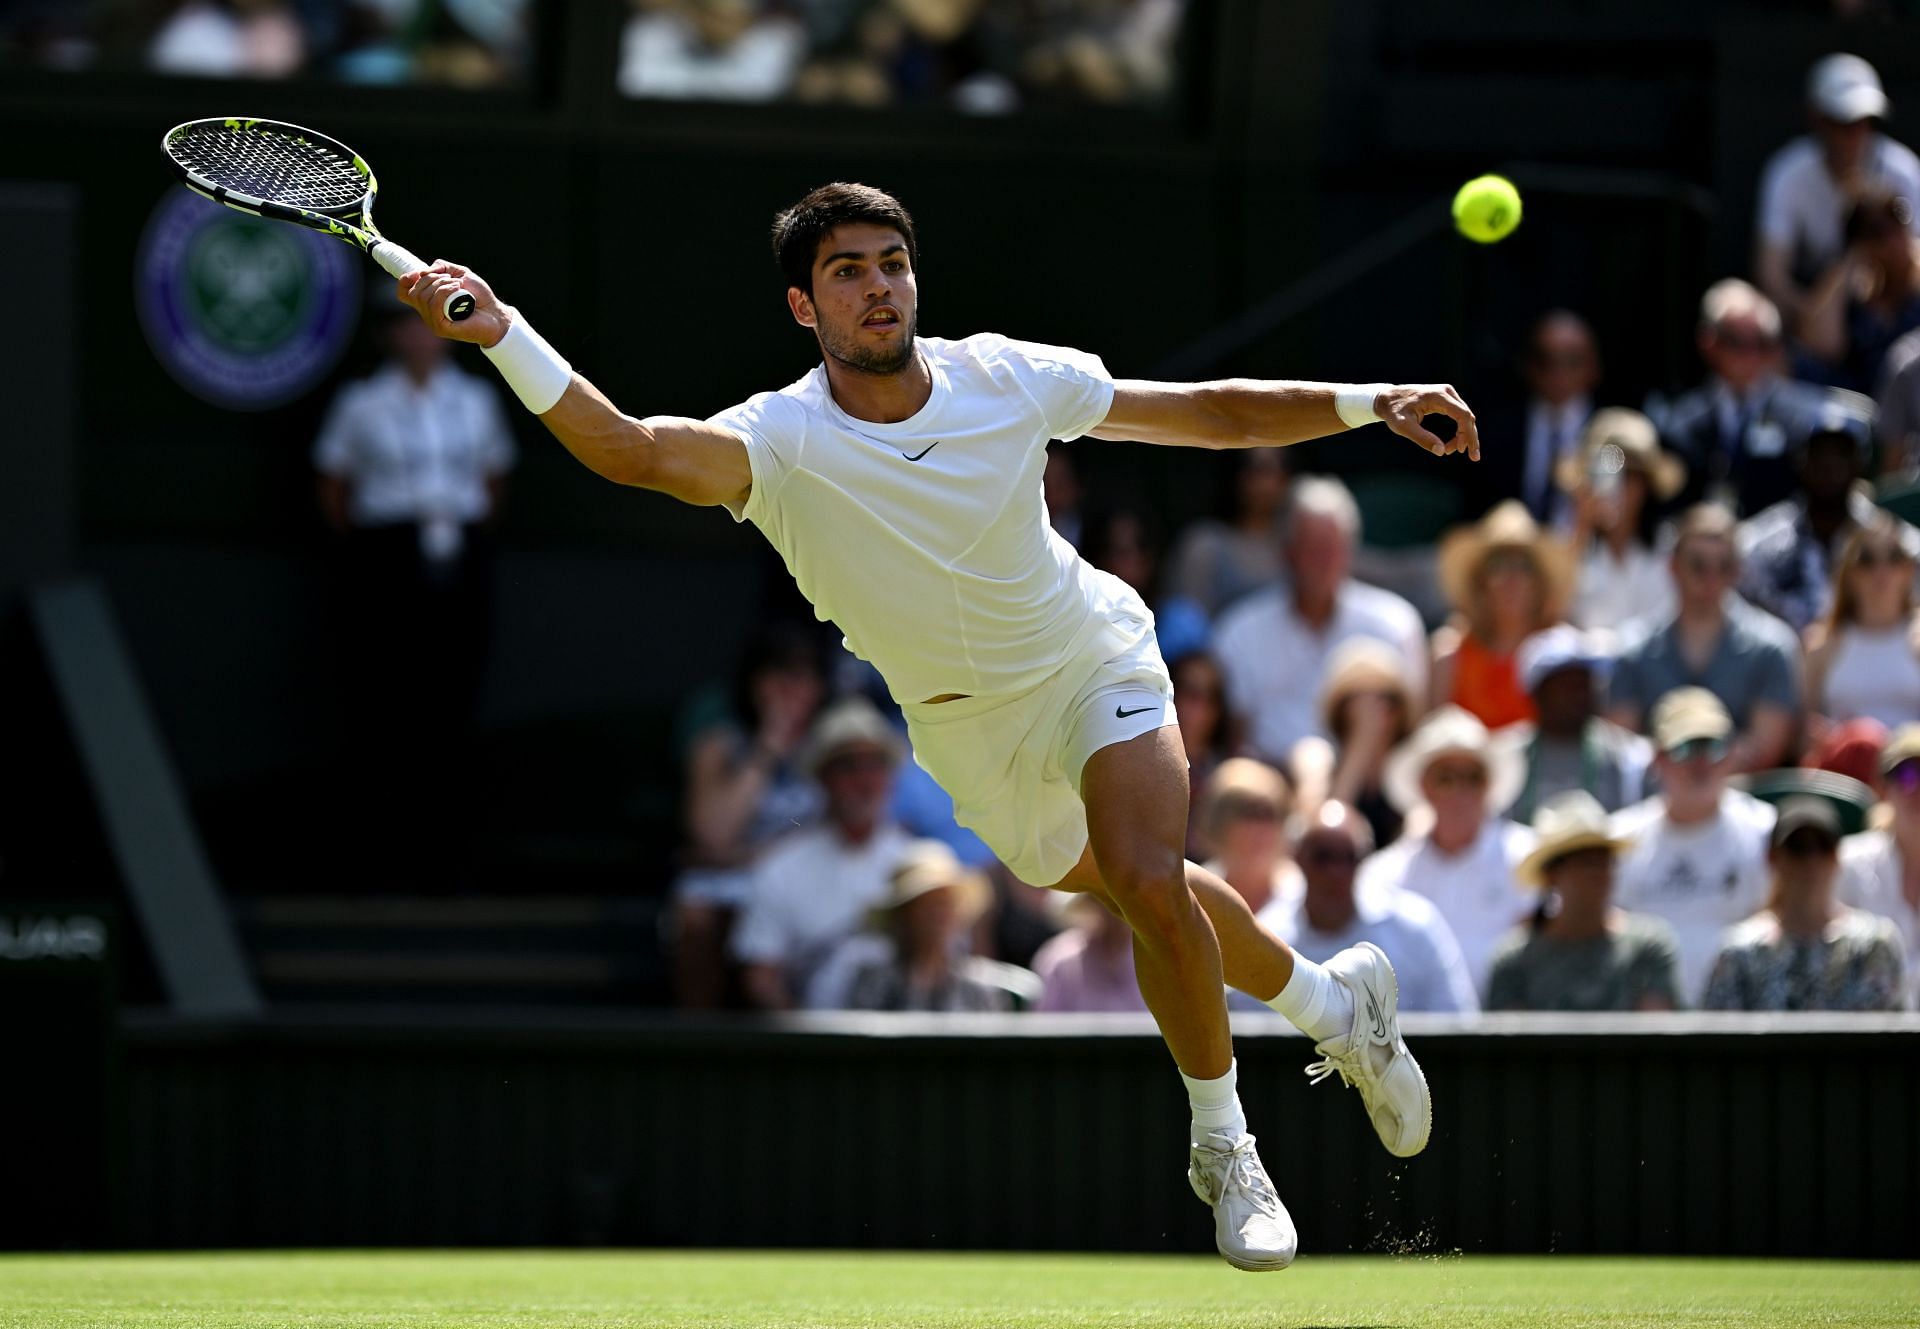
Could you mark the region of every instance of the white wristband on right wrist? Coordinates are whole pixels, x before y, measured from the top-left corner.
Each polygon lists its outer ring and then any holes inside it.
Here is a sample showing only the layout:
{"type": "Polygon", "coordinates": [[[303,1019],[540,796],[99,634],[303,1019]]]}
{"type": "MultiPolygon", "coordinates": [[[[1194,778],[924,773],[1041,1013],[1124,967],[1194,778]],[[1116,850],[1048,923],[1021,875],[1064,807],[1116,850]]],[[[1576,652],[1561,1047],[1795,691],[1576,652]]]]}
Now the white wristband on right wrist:
{"type": "Polygon", "coordinates": [[[1335,405],[1338,416],[1348,428],[1356,428],[1380,419],[1374,406],[1377,398],[1389,385],[1382,383],[1365,384],[1342,385],[1337,388],[1335,405]]]}
{"type": "Polygon", "coordinates": [[[537,415],[544,414],[555,406],[571,385],[572,371],[568,362],[523,319],[516,315],[499,343],[482,350],[526,408],[537,415]]]}

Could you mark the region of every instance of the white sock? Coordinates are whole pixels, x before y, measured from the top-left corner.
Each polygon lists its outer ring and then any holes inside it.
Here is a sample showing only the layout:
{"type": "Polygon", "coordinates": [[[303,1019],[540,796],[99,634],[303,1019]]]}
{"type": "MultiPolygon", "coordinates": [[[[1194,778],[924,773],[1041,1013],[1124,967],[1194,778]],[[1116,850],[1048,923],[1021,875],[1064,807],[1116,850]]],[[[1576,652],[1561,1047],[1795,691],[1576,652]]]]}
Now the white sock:
{"type": "Polygon", "coordinates": [[[1237,1095],[1237,1062],[1231,1062],[1226,1073],[1217,1079],[1197,1079],[1181,1073],[1186,1086],[1192,1111],[1191,1142],[1197,1145],[1211,1144],[1208,1137],[1216,1133],[1223,1133],[1236,1142],[1247,1133],[1244,1113],[1237,1095]]]}
{"type": "Polygon", "coordinates": [[[1293,974],[1282,991],[1265,1004],[1282,1014],[1316,1042],[1350,1034],[1354,1016],[1353,999],[1348,989],[1319,966],[1295,951],[1293,957],[1293,974]]]}

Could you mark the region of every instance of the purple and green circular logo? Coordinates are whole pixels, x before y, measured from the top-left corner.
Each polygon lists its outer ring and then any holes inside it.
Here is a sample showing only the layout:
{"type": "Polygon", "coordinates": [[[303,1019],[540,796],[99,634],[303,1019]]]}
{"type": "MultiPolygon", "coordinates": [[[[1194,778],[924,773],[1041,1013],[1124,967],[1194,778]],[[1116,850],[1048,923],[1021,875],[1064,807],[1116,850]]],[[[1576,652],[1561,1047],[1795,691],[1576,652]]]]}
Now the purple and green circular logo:
{"type": "Polygon", "coordinates": [[[301,228],[241,213],[177,188],[162,199],[149,220],[140,244],[136,275],[138,311],[149,345],[175,381],[198,397],[231,410],[264,410],[286,403],[314,387],[335,364],[351,339],[359,304],[359,258],[350,246],[301,228]]]}

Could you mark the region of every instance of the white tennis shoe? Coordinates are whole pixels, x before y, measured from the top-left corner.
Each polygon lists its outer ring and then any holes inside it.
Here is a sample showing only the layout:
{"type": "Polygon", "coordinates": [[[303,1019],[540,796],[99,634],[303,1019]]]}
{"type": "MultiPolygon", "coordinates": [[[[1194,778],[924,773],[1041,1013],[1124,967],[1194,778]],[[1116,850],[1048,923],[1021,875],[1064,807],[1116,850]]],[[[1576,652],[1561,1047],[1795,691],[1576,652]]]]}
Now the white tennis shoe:
{"type": "Polygon", "coordinates": [[[1322,1058],[1305,1069],[1315,1084],[1337,1073],[1343,1082],[1359,1090],[1365,1110],[1386,1149],[1395,1156],[1406,1157],[1421,1153],[1429,1139],[1432,1115],[1431,1098],[1424,1074],[1401,1038],[1397,1016],[1398,982],[1387,956],[1373,943],[1363,942],[1335,954],[1323,967],[1353,995],[1354,1019],[1349,1035],[1325,1040],[1315,1045],[1322,1058]]]}
{"type": "Polygon", "coordinates": [[[1237,1140],[1222,1131],[1208,1134],[1209,1144],[1191,1146],[1188,1177],[1194,1192],[1214,1210],[1217,1249],[1236,1268],[1255,1272],[1285,1269],[1293,1261],[1297,1248],[1296,1229],[1256,1153],[1254,1136],[1243,1134],[1237,1140]]]}

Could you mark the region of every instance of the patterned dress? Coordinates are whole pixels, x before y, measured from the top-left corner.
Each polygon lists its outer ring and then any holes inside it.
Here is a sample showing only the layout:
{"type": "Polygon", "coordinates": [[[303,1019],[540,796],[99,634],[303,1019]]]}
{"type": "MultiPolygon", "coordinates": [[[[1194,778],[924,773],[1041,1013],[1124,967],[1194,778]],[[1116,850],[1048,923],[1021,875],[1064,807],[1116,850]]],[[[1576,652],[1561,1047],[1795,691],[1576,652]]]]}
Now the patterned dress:
{"type": "Polygon", "coordinates": [[[1901,1009],[1903,958],[1901,937],[1892,921],[1860,910],[1842,909],[1817,938],[1787,936],[1771,911],[1762,911],[1730,929],[1709,977],[1703,1002],[1704,1008],[1755,1011],[1857,1011],[1901,1009]]]}

